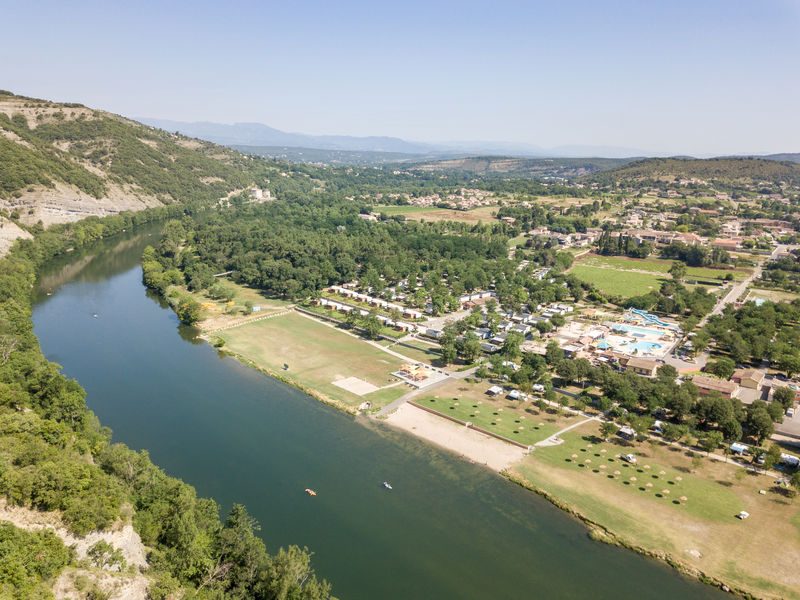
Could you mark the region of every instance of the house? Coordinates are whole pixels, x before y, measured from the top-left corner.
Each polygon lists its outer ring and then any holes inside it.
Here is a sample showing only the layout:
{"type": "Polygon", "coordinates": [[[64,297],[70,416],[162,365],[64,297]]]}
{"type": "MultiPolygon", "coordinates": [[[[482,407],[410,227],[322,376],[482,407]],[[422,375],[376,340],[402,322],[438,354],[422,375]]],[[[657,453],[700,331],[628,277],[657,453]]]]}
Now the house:
{"type": "Polygon", "coordinates": [[[736,237],[729,238],[717,238],[711,241],[710,245],[714,247],[719,248],[730,251],[733,251],[741,248],[743,242],[742,238],[736,237]]]}
{"type": "Polygon", "coordinates": [[[650,377],[655,377],[660,362],[652,359],[636,357],[631,357],[625,366],[626,370],[631,371],[639,375],[650,377]]]}
{"type": "Polygon", "coordinates": [[[490,339],[492,336],[491,330],[488,328],[478,328],[473,331],[479,339],[490,339]]]}
{"type": "Polygon", "coordinates": [[[763,385],[765,376],[765,372],[757,369],[739,369],[733,373],[731,380],[744,388],[759,390],[763,385]]]}
{"type": "Polygon", "coordinates": [[[486,394],[491,396],[495,396],[502,393],[503,392],[503,388],[499,386],[495,385],[494,385],[487,389],[486,394]]]}
{"type": "Polygon", "coordinates": [[[712,377],[700,375],[695,375],[691,381],[698,389],[701,394],[706,395],[712,393],[717,393],[723,396],[731,399],[735,396],[739,389],[739,384],[732,381],[726,381],[712,377]]]}

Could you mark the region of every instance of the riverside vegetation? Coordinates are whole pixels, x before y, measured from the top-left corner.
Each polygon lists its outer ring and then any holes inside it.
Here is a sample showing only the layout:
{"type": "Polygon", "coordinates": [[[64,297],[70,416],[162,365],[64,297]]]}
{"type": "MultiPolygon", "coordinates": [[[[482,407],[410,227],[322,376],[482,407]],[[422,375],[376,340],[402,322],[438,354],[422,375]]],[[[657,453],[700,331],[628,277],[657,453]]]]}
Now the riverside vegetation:
{"type": "MultiPolygon", "coordinates": [[[[235,505],[224,521],[219,518],[219,507],[212,499],[198,498],[192,486],[167,475],[150,461],[146,451],[136,452],[111,440],[111,434],[85,405],[85,393],[78,383],[61,375],[59,366],[43,358],[31,324],[31,290],[38,268],[50,258],[150,220],[183,214],[188,208],[166,207],[135,214],[127,214],[51,228],[32,239],[19,242],[10,255],[0,261],[0,482],[0,493],[14,504],[47,511],[59,511],[68,530],[80,535],[107,527],[131,514],[134,527],[149,550],[150,598],[166,598],[180,592],[187,598],[330,598],[331,585],[314,577],[309,551],[292,546],[270,555],[255,533],[258,527],[243,506],[235,505]]],[[[49,597],[53,577],[75,559],[55,535],[45,532],[27,532],[5,524],[0,529],[0,593],[5,597],[24,599],[49,597]]]]}

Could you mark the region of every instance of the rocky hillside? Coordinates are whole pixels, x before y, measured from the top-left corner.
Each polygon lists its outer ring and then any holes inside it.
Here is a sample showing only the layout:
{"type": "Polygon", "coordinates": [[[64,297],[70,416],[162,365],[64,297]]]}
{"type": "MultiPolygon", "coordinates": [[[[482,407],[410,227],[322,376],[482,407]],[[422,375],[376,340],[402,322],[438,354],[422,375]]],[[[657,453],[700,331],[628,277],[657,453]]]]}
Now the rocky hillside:
{"type": "Polygon", "coordinates": [[[76,104],[58,103],[23,97],[0,91],[0,207],[8,217],[28,226],[41,221],[43,225],[77,220],[90,215],[104,215],[191,200],[214,200],[253,183],[247,158],[233,151],[214,145],[149,127],[113,114],[76,104]]]}

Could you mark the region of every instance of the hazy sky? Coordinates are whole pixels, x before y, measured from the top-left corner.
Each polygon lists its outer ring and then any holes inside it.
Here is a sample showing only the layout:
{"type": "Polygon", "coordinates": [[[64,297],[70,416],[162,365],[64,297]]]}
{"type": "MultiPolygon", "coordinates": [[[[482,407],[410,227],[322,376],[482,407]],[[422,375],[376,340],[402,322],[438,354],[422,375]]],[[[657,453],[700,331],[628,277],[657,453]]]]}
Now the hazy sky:
{"type": "Polygon", "coordinates": [[[0,0],[3,34],[0,43],[0,87],[16,93],[64,101],[75,101],[130,116],[226,122],[254,121],[290,131],[360,135],[392,135],[419,141],[490,140],[522,142],[548,147],[573,144],[612,146],[686,154],[800,151],[800,0],[580,0],[455,2],[403,0],[394,2],[335,0],[318,1],[140,1],[118,2],[0,0]]]}

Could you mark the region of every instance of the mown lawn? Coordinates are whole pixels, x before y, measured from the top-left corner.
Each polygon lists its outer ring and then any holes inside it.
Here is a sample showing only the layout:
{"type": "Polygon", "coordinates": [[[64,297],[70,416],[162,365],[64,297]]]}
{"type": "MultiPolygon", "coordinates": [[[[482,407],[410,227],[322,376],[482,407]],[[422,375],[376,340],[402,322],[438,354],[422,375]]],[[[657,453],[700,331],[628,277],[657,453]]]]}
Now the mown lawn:
{"type": "Polygon", "coordinates": [[[592,284],[604,293],[619,296],[625,298],[642,295],[654,290],[658,290],[666,278],[655,274],[622,271],[608,268],[594,267],[582,263],[578,263],[570,269],[570,273],[582,280],[592,284]]]}
{"type": "Polygon", "coordinates": [[[440,363],[441,353],[438,347],[428,345],[421,342],[407,342],[405,341],[401,344],[395,344],[391,346],[391,350],[408,357],[413,360],[429,364],[440,363]]]}
{"type": "Polygon", "coordinates": [[[623,445],[613,439],[608,442],[587,440],[587,433],[580,427],[561,436],[564,441],[562,445],[536,449],[536,458],[558,467],[585,472],[604,478],[622,494],[628,493],[640,495],[685,511],[704,519],[728,521],[744,507],[734,493],[706,478],[681,471],[660,462],[656,459],[638,455],[651,448],[646,444],[623,445]],[[632,465],[622,460],[620,456],[629,453],[636,454],[639,458],[638,464],[632,465]],[[680,502],[680,497],[687,497],[685,503],[680,502]]]}
{"type": "MultiPolygon", "coordinates": [[[[593,266],[607,267],[615,269],[634,269],[646,271],[656,274],[668,274],[673,261],[655,258],[639,259],[620,256],[602,256],[590,254],[580,259],[580,263],[593,266]]],[[[704,267],[687,267],[687,278],[692,278],[719,281],[728,273],[732,274],[735,280],[740,280],[747,277],[750,271],[743,269],[715,269],[704,267]]]]}
{"type": "MultiPolygon", "coordinates": [[[[332,384],[334,380],[350,377],[357,377],[379,387],[398,381],[390,374],[399,368],[403,361],[363,341],[333,328],[293,312],[287,314],[240,326],[217,334],[225,343],[226,349],[241,355],[258,365],[274,371],[305,386],[316,390],[331,398],[355,407],[368,398],[351,393],[332,384]],[[283,364],[288,364],[289,370],[283,370],[283,364]]],[[[391,401],[402,388],[398,387],[385,394],[377,395],[374,403],[391,401]]]]}
{"type": "Polygon", "coordinates": [[[735,465],[702,457],[696,462],[684,451],[655,441],[624,446],[621,440],[603,441],[599,439],[599,423],[590,422],[562,435],[565,443],[559,446],[541,447],[512,467],[512,472],[567,504],[592,521],[598,523],[629,543],[659,552],[668,551],[674,558],[749,591],[756,597],[800,598],[800,579],[795,568],[800,558],[800,503],[776,489],[771,477],[747,473],[735,465]],[[637,466],[624,463],[618,456],[631,452],[638,456],[637,466]],[[743,521],[734,516],[741,510],[749,511],[751,517],[743,521]]]}
{"type": "Polygon", "coordinates": [[[532,445],[546,438],[577,421],[581,418],[569,414],[557,415],[555,411],[541,411],[529,402],[511,400],[504,397],[491,397],[485,394],[491,383],[468,383],[464,380],[452,381],[429,395],[415,399],[415,402],[424,407],[465,422],[470,422],[479,427],[523,444],[532,445]]]}

